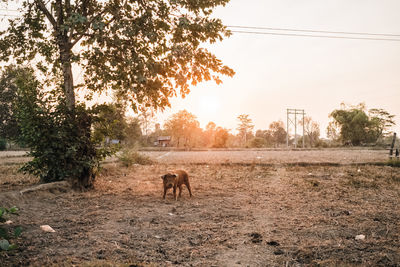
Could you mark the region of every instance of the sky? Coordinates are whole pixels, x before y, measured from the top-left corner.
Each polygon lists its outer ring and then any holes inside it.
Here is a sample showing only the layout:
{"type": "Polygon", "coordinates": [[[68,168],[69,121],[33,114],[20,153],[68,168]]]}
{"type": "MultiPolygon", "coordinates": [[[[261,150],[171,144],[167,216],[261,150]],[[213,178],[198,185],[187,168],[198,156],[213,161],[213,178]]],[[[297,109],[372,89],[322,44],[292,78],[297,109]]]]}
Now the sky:
{"type": "MultiPolygon", "coordinates": [[[[156,115],[156,121],[162,123],[173,114],[184,109],[196,115],[201,127],[205,128],[208,122],[212,121],[218,125],[230,129],[235,133],[238,123],[237,117],[241,114],[248,114],[255,126],[254,130],[267,128],[272,121],[282,120],[286,125],[286,109],[304,109],[306,114],[320,124],[321,136],[325,137],[330,113],[343,102],[350,105],[356,105],[362,102],[369,108],[382,108],[395,115],[396,126],[392,129],[400,135],[400,42],[319,38],[233,33],[232,36],[216,44],[203,45],[236,72],[234,78],[222,77],[223,84],[217,85],[213,82],[206,82],[191,88],[191,93],[183,99],[179,97],[171,100],[172,107],[156,115]]],[[[221,19],[225,25],[317,30],[343,32],[359,32],[400,34],[400,0],[265,0],[232,0],[224,7],[218,7],[213,15],[221,19]]],[[[74,77],[81,78],[78,72],[74,77]]]]}
{"type": "MultiPolygon", "coordinates": [[[[267,129],[271,121],[282,120],[286,123],[286,108],[304,109],[306,114],[320,124],[321,136],[325,136],[329,120],[328,115],[342,103],[353,105],[363,102],[370,108],[382,108],[395,115],[396,125],[393,129],[400,134],[400,42],[338,39],[246,34],[236,33],[219,43],[205,46],[237,73],[233,78],[223,77],[223,84],[217,85],[213,82],[202,83],[192,89],[190,94],[185,98],[172,98],[172,108],[168,109],[162,114],[157,114],[157,120],[161,122],[180,110],[184,109],[196,115],[203,129],[210,120],[234,133],[238,124],[237,115],[248,114],[257,129],[267,129]]],[[[306,0],[302,1],[288,0],[232,0],[224,7],[218,8],[214,15],[222,20],[225,25],[236,26],[249,26],[332,31],[400,34],[400,0],[306,0]]]]}

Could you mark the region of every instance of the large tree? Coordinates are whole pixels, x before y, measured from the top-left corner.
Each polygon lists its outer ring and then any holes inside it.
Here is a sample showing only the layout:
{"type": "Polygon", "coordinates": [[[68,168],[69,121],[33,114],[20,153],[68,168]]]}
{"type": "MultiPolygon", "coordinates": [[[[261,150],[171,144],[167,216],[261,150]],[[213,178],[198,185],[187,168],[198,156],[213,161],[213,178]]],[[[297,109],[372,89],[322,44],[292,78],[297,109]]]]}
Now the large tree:
{"type": "Polygon", "coordinates": [[[230,34],[220,20],[212,17],[212,10],[219,5],[223,6],[230,0],[209,0],[205,1],[179,0],[124,0],[103,1],[87,0],[74,1],[66,0],[25,0],[20,3],[22,16],[9,21],[9,29],[1,33],[0,42],[1,61],[15,60],[18,64],[29,63],[45,75],[45,87],[62,85],[60,94],[70,116],[65,116],[73,121],[77,119],[75,113],[76,106],[75,95],[78,86],[74,86],[73,65],[79,66],[83,74],[84,82],[83,86],[90,92],[101,92],[105,90],[112,90],[117,100],[130,103],[134,110],[148,108],[161,109],[170,105],[169,98],[178,95],[184,96],[189,93],[189,84],[195,85],[202,80],[214,80],[220,84],[219,74],[231,76],[235,73],[201,45],[204,42],[215,42],[230,34]]]}

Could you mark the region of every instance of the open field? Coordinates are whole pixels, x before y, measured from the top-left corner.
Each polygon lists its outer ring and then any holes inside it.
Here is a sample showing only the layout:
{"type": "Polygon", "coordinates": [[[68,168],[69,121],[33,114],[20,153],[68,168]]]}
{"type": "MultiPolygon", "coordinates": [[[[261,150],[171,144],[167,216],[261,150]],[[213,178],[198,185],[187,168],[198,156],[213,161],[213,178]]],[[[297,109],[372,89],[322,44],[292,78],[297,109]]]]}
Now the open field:
{"type": "Polygon", "coordinates": [[[142,152],[146,155],[160,163],[170,164],[171,163],[181,164],[188,163],[218,164],[231,163],[261,163],[266,164],[291,163],[328,163],[351,164],[358,163],[381,162],[388,160],[388,150],[375,150],[365,149],[355,150],[351,149],[341,150],[336,149],[314,150],[257,150],[251,149],[249,150],[221,150],[199,151],[162,151],[142,152]]]}
{"type": "Polygon", "coordinates": [[[96,189],[85,193],[75,192],[64,188],[38,191],[20,195],[19,190],[35,183],[37,179],[16,173],[17,163],[8,164],[6,160],[0,159],[0,204],[8,206],[17,205],[20,209],[20,216],[11,218],[14,225],[20,225],[25,229],[22,235],[16,242],[20,247],[13,251],[0,253],[0,266],[26,265],[37,266],[59,265],[68,266],[115,266],[121,264],[136,266],[357,266],[400,266],[400,210],[398,206],[400,195],[400,172],[398,168],[370,165],[365,162],[384,162],[387,158],[386,151],[360,150],[337,150],[334,154],[323,151],[264,151],[144,152],[158,163],[151,165],[123,168],[117,163],[107,163],[96,181],[96,189]],[[166,200],[162,200],[162,182],[160,177],[167,170],[181,168],[189,171],[194,197],[190,198],[185,187],[181,199],[175,202],[170,191],[166,200]],[[43,233],[38,226],[47,224],[56,229],[55,233],[43,233]],[[355,240],[356,235],[365,235],[365,240],[355,240]]]}

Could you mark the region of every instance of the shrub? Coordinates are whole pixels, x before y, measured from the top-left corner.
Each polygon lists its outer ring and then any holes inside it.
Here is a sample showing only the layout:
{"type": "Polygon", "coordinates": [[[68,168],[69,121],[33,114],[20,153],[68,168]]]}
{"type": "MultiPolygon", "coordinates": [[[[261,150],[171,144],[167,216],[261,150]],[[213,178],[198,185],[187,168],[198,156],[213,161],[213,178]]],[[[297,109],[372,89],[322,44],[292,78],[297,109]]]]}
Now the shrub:
{"type": "Polygon", "coordinates": [[[134,164],[138,164],[143,165],[152,164],[153,162],[150,158],[146,156],[141,154],[137,151],[133,149],[124,149],[120,155],[118,157],[123,166],[128,167],[132,166],[134,164]]]}
{"type": "Polygon", "coordinates": [[[42,91],[39,89],[40,85],[33,75],[30,77],[21,77],[17,80],[18,88],[18,92],[16,116],[21,132],[18,141],[24,144],[30,148],[30,155],[34,159],[26,164],[20,169],[25,173],[29,173],[39,177],[42,182],[50,182],[71,179],[76,187],[83,189],[91,188],[101,160],[116,151],[114,146],[102,147],[93,139],[91,129],[93,120],[96,120],[96,109],[88,110],[85,106],[81,105],[76,106],[74,110],[68,109],[63,98],[56,88],[49,94],[44,95],[42,91]]]}

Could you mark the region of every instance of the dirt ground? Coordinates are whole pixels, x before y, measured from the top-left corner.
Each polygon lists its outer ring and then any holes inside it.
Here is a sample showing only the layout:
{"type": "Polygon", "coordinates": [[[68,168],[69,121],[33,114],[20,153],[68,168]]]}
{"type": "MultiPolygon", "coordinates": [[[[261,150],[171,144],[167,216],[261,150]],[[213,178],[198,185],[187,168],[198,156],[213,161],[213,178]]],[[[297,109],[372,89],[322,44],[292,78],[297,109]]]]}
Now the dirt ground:
{"type": "MultiPolygon", "coordinates": [[[[105,164],[102,174],[97,177],[95,190],[85,193],[75,192],[64,188],[38,191],[21,195],[18,191],[35,183],[36,179],[15,173],[19,164],[5,160],[0,165],[0,206],[19,206],[21,216],[12,216],[13,226],[22,226],[24,230],[20,238],[12,241],[20,246],[16,250],[0,253],[0,266],[211,266],[400,266],[400,172],[398,168],[370,165],[297,164],[281,162],[274,164],[265,164],[250,160],[245,164],[232,161],[221,164],[217,161],[174,163],[166,160],[170,154],[159,159],[158,163],[143,166],[121,167],[118,162],[105,164]],[[166,201],[162,199],[162,181],[160,176],[170,169],[184,169],[189,172],[194,196],[190,198],[185,187],[181,198],[176,202],[169,191],[166,201]],[[57,232],[47,233],[42,231],[39,226],[48,224],[57,232]],[[356,240],[356,235],[365,235],[365,240],[356,240]]],[[[151,157],[156,159],[165,153],[151,157]]],[[[248,154],[243,150],[243,157],[248,154]]]]}

